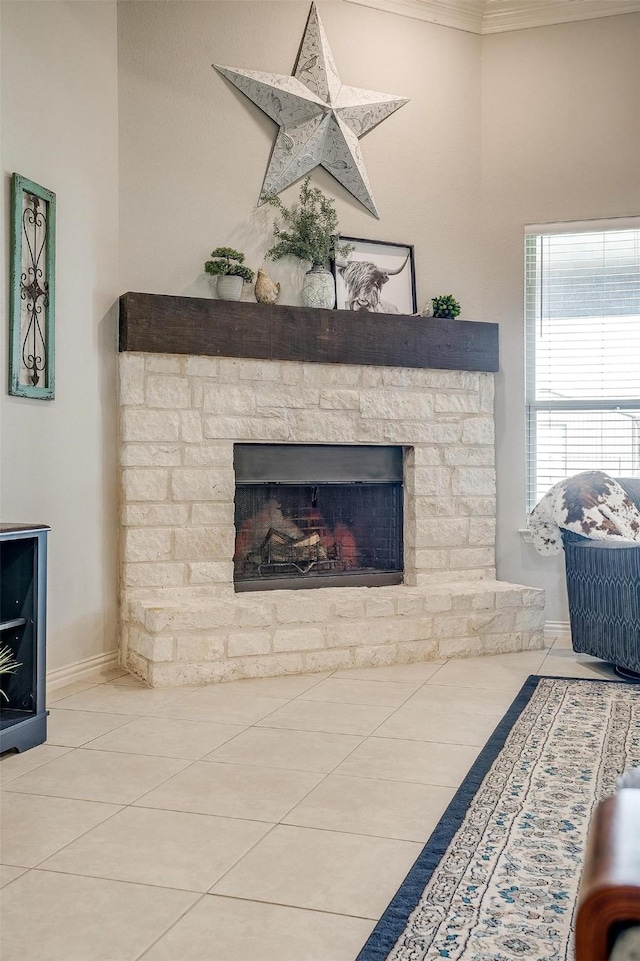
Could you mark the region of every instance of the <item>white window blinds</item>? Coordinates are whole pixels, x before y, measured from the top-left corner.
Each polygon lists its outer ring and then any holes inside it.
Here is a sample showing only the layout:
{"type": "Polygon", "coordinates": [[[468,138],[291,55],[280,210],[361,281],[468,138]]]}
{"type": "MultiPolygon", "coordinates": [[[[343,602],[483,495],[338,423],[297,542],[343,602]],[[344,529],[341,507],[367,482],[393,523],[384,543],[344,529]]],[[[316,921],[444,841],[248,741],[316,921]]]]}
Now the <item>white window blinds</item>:
{"type": "Polygon", "coordinates": [[[582,470],[601,469],[614,476],[640,476],[640,221],[630,226],[586,230],[584,225],[565,225],[561,232],[529,227],[525,244],[525,284],[528,505],[529,511],[554,483],[582,470]]]}

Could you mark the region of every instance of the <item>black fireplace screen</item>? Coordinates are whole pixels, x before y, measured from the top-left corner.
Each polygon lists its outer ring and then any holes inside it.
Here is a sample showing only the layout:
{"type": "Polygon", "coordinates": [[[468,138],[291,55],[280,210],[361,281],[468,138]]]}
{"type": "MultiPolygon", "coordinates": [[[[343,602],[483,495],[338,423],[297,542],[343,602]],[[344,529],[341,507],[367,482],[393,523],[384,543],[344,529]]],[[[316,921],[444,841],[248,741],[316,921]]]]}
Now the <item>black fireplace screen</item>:
{"type": "Polygon", "coordinates": [[[402,448],[328,445],[235,445],[236,478],[234,579],[237,590],[322,586],[365,585],[401,583],[403,565],[402,521],[403,515],[402,448]]]}

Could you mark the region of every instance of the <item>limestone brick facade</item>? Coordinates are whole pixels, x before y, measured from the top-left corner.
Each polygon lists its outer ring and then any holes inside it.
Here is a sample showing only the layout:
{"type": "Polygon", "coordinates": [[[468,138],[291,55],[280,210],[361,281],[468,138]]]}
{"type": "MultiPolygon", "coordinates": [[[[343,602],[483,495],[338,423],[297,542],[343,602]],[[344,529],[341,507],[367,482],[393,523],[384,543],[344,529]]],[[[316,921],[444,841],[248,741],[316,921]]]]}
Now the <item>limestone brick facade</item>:
{"type": "Polygon", "coordinates": [[[124,353],[120,355],[120,431],[122,662],[153,684],[173,684],[401,662],[434,657],[542,647],[543,592],[495,581],[495,490],[492,374],[426,369],[389,368],[170,355],[124,353]],[[308,589],[236,594],[233,587],[234,511],[233,443],[249,442],[396,444],[405,448],[405,582],[397,587],[308,589]]]}

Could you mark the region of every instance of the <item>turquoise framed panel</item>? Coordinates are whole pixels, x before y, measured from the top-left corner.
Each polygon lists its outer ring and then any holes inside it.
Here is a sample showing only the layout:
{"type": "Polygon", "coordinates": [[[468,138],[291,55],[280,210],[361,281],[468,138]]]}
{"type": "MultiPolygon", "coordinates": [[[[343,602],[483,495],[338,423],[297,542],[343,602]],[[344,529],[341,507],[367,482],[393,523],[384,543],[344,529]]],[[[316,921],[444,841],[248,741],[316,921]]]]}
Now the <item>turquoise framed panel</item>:
{"type": "Polygon", "coordinates": [[[12,179],[11,218],[9,395],[50,400],[55,397],[55,267],[56,199],[55,193],[14,172],[12,179]]]}

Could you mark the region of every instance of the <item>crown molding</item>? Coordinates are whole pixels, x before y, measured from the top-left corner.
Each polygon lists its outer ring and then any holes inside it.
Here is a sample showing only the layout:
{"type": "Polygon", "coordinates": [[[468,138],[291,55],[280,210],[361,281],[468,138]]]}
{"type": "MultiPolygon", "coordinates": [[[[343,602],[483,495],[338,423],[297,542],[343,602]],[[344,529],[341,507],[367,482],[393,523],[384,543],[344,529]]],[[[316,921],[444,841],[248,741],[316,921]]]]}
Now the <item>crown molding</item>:
{"type": "Polygon", "coordinates": [[[482,34],[489,34],[578,21],[626,14],[640,11],[640,0],[485,0],[482,22],[482,34]]]}
{"type": "Polygon", "coordinates": [[[355,3],[403,16],[482,35],[626,14],[640,12],[640,0],[345,0],[345,2],[355,3]]]}
{"type": "Polygon", "coordinates": [[[346,2],[355,3],[403,16],[457,29],[481,35],[484,6],[484,0],[346,0],[346,2]]]}

